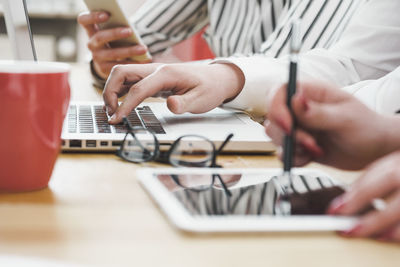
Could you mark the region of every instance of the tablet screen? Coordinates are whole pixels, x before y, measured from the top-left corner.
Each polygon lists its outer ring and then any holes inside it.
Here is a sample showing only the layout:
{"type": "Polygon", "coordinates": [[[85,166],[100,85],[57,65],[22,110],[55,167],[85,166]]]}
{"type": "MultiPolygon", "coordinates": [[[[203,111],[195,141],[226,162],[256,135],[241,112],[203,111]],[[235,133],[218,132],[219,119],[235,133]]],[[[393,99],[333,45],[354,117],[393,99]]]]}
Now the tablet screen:
{"type": "Polygon", "coordinates": [[[177,174],[154,174],[156,178],[174,196],[190,215],[194,216],[227,215],[282,215],[282,202],[289,206],[289,214],[296,215],[312,215],[325,214],[327,208],[331,200],[345,191],[335,182],[327,176],[315,175],[293,175],[290,183],[282,177],[275,175],[268,175],[261,173],[246,174],[240,173],[226,173],[220,174],[216,173],[210,174],[183,173],[177,174]]]}

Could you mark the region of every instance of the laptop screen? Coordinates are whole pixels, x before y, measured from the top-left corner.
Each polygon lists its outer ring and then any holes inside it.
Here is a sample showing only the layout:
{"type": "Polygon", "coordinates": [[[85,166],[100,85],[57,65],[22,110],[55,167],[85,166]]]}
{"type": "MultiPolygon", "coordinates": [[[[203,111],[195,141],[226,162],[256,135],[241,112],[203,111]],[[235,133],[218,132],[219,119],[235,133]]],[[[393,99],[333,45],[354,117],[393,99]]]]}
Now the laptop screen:
{"type": "Polygon", "coordinates": [[[13,52],[14,58],[16,60],[32,60],[37,61],[36,51],[35,49],[33,37],[30,25],[27,7],[26,0],[3,0],[4,15],[6,24],[8,38],[9,38],[13,52]]]}

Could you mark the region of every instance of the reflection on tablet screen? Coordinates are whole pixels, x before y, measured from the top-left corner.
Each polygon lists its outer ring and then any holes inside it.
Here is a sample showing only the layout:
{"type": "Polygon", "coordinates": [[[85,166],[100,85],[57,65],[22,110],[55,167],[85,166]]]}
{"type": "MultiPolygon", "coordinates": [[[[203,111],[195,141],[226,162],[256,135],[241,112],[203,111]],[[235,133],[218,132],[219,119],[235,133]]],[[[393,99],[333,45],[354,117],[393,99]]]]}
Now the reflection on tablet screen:
{"type": "Polygon", "coordinates": [[[215,179],[215,175],[209,174],[157,174],[156,177],[175,197],[183,206],[189,214],[196,216],[215,215],[277,215],[281,214],[277,206],[277,200],[283,197],[290,203],[290,212],[292,215],[319,214],[324,214],[331,200],[345,191],[328,177],[304,175],[294,175],[291,187],[292,194],[282,196],[281,190],[278,187],[276,177],[265,177],[260,174],[246,174],[246,178],[241,174],[233,173],[235,174],[220,174],[221,178],[231,193],[231,196],[227,195],[218,179],[215,179]]]}

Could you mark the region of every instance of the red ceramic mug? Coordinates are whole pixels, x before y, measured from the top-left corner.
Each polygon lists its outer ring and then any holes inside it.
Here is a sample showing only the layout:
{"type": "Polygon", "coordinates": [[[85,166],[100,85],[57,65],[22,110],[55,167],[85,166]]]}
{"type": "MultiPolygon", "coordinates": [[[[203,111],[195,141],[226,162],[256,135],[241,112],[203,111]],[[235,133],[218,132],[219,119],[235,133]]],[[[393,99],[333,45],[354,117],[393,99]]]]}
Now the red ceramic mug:
{"type": "Polygon", "coordinates": [[[16,192],[36,190],[47,186],[60,148],[62,126],[68,107],[70,95],[70,90],[68,81],[69,69],[68,64],[45,62],[36,63],[31,62],[0,61],[0,192],[16,192]]]}

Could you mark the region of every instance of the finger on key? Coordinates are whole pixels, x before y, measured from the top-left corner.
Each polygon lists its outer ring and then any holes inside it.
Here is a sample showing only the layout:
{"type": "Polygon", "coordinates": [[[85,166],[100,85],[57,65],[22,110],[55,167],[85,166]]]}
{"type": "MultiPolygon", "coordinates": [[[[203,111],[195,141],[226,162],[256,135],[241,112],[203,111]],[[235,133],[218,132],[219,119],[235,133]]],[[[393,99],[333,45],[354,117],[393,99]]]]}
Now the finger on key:
{"type": "Polygon", "coordinates": [[[123,103],[117,109],[111,118],[110,123],[112,124],[119,123],[123,117],[127,115],[146,98],[154,95],[159,92],[163,90],[170,90],[177,87],[176,86],[179,80],[179,76],[174,75],[170,76],[166,76],[165,73],[164,68],[159,68],[159,69],[138,82],[131,87],[123,103]]]}

